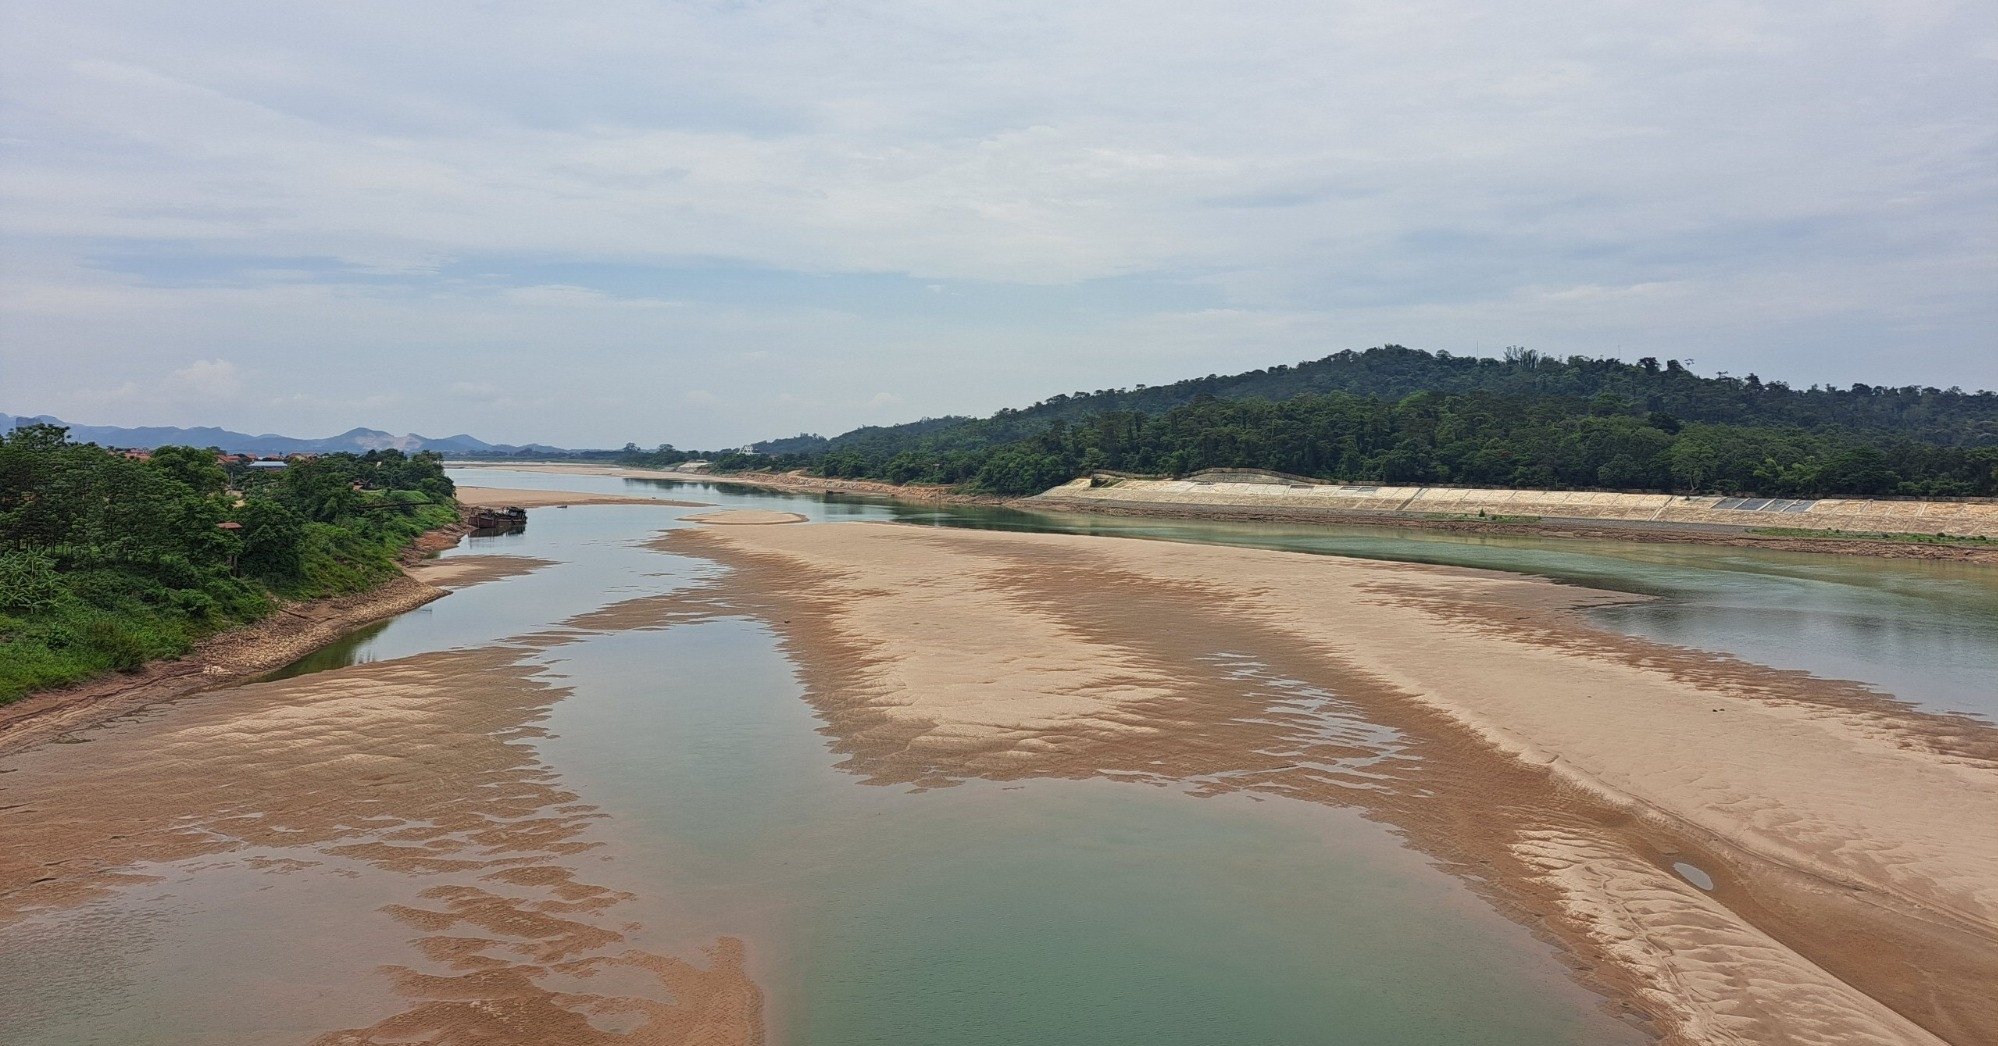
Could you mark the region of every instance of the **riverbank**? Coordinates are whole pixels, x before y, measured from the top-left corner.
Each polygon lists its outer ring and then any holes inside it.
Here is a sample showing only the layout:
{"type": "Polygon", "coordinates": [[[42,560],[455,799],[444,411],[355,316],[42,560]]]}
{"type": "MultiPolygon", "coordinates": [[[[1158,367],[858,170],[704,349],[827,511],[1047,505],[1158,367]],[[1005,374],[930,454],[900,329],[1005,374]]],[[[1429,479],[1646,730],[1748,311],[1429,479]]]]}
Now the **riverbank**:
{"type": "Polygon", "coordinates": [[[287,665],[357,628],[407,612],[448,594],[454,589],[531,570],[543,564],[538,560],[512,556],[466,557],[435,565],[427,557],[457,544],[473,527],[465,520],[421,534],[400,556],[401,572],[371,590],[350,595],[285,604],[261,620],[209,636],[183,657],[148,663],[137,671],[117,673],[62,687],[37,692],[0,707],[0,755],[64,740],[67,734],[144,707],[203,691],[242,683],[287,665]]]}
{"type": "Polygon", "coordinates": [[[1377,511],[1342,511],[1334,508],[1204,504],[1162,501],[1124,501],[1108,497],[1076,498],[1068,488],[1058,488],[1026,499],[965,494],[948,487],[815,477],[794,473],[695,473],[584,464],[491,465],[524,471],[699,483],[734,483],[799,494],[837,494],[887,498],[915,504],[983,505],[1038,512],[1204,521],[1301,525],[1390,527],[1469,534],[1515,535],[1745,548],[1891,559],[1912,559],[1998,564],[1998,545],[1971,543],[1923,543],[1848,536],[1761,535],[1743,527],[1716,525],[1660,526],[1641,520],[1607,520],[1450,517],[1377,511]]]}
{"type": "Polygon", "coordinates": [[[995,496],[966,494],[949,487],[918,484],[897,485],[879,481],[815,477],[798,473],[725,473],[687,472],[605,465],[553,463],[537,464],[498,464],[487,462],[449,462],[449,467],[468,469],[487,467],[552,474],[607,476],[616,478],[647,479],[697,483],[730,483],[800,494],[836,494],[889,498],[912,503],[947,504],[1008,505],[1014,500],[995,496]]]}
{"type": "Polygon", "coordinates": [[[1768,535],[1737,528],[1698,529],[1648,525],[1642,522],[1565,520],[1560,521],[1430,517],[1376,512],[1345,512],[1323,509],[1125,502],[1103,499],[1078,500],[1062,496],[1058,490],[1010,504],[1024,510],[1128,517],[1220,522],[1391,527],[1464,534],[1511,535],[1697,545],[1894,559],[1911,559],[1998,564],[1998,545],[1929,543],[1843,536],[1768,535]]]}
{"type": "Polygon", "coordinates": [[[792,651],[847,768],[878,781],[934,786],[968,778],[1097,777],[1191,783],[1204,791],[1268,793],[1361,808],[1476,885],[1505,910],[1564,944],[1581,974],[1677,1042],[1969,1042],[1998,1038],[1998,1010],[1984,989],[1997,977],[1998,729],[1962,717],[1924,714],[1862,688],[1604,633],[1580,619],[1577,608],[1633,598],[1488,572],[1094,537],[858,525],[679,530],[662,546],[712,557],[736,568],[714,598],[765,618],[792,651]]]}

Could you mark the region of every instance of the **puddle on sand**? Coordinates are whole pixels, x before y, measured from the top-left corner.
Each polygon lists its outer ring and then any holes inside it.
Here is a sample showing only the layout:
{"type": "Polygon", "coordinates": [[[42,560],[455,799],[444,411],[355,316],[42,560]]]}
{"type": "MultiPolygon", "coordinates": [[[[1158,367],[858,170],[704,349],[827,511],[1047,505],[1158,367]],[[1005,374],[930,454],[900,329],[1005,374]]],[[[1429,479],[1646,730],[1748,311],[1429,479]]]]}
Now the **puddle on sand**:
{"type": "Polygon", "coordinates": [[[1715,887],[1715,883],[1710,874],[1697,866],[1681,861],[1673,861],[1672,866],[1673,870],[1682,878],[1702,890],[1711,892],[1715,887]]]}

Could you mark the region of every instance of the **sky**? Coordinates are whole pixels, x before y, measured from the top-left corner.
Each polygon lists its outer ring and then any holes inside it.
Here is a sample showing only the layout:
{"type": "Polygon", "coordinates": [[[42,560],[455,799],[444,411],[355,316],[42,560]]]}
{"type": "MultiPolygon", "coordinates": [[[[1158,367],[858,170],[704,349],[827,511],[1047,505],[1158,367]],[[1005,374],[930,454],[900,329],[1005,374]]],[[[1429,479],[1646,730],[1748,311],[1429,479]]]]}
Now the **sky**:
{"type": "Polygon", "coordinates": [[[0,410],[99,424],[202,425],[320,437],[358,425],[504,442],[702,447],[1028,404],[1049,395],[1250,369],[1389,342],[1472,355],[1519,344],[1547,354],[1682,358],[1699,370],[1812,382],[1998,387],[1998,12],[1988,0],[1360,2],[608,2],[0,0],[0,410]]]}

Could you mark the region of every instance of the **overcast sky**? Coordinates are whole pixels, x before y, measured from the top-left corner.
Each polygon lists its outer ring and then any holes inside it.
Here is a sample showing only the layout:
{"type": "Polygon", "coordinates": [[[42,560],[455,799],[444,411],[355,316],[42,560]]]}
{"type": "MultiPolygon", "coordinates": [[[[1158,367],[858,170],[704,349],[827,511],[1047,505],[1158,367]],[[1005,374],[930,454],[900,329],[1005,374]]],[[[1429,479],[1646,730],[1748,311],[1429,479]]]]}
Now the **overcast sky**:
{"type": "Polygon", "coordinates": [[[1365,2],[811,3],[0,1],[0,410],[103,424],[205,424],[318,437],[356,425],[509,441],[700,446],[1026,404],[1049,394],[1229,372],[1388,342],[1468,354],[1519,344],[1548,353],[1692,358],[1696,369],[1814,382],[1998,386],[1998,6],[1987,0],[1365,2]]]}

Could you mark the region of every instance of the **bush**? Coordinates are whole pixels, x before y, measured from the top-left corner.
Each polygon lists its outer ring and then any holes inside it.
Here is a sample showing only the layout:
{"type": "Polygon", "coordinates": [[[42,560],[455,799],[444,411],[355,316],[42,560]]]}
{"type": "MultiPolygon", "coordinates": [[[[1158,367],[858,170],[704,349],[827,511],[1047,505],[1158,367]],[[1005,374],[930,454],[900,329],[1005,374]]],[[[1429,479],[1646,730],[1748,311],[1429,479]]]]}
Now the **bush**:
{"type": "Polygon", "coordinates": [[[110,668],[122,671],[136,669],[148,660],[147,646],[133,630],[112,618],[99,616],[92,619],[85,628],[84,639],[105,661],[110,668]]]}
{"type": "Polygon", "coordinates": [[[24,549],[0,554],[0,610],[19,611],[34,611],[52,606],[63,595],[63,585],[52,558],[38,551],[24,549]]]}

